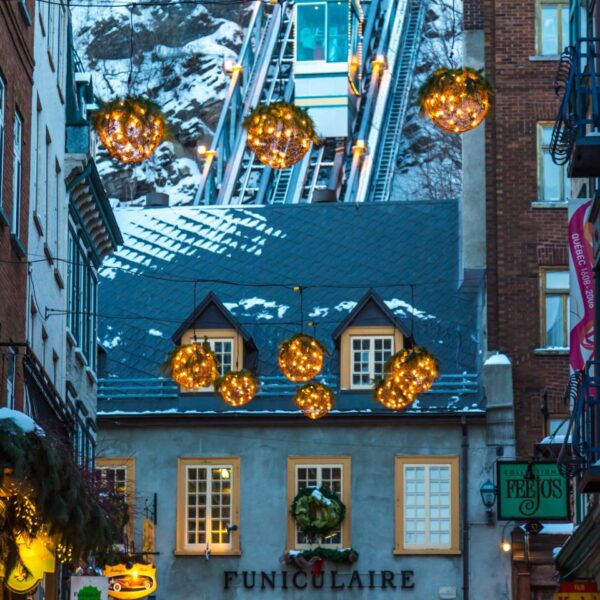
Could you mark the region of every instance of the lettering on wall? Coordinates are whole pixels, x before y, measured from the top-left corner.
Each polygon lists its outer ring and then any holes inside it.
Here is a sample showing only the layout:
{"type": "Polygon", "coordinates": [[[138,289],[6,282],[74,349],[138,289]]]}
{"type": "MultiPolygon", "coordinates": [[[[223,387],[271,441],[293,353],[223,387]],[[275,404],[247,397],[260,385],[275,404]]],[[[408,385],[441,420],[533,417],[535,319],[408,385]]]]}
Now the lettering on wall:
{"type": "Polygon", "coordinates": [[[268,590],[281,590],[294,589],[301,590],[310,589],[345,590],[349,591],[367,589],[400,590],[410,590],[415,589],[414,573],[411,569],[398,572],[387,570],[371,570],[364,572],[354,570],[350,572],[340,572],[336,570],[324,571],[316,575],[303,571],[244,571],[223,571],[223,589],[228,590],[236,588],[268,590]]]}

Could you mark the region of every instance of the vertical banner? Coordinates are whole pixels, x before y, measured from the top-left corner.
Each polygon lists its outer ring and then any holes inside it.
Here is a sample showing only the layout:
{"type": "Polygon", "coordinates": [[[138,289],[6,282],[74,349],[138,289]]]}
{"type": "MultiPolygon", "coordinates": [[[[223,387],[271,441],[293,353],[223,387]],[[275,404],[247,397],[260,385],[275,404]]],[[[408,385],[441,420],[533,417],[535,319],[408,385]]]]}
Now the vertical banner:
{"type": "Polygon", "coordinates": [[[569,200],[568,215],[570,289],[570,366],[571,372],[584,368],[587,361],[593,359],[594,339],[594,284],[593,261],[593,225],[587,221],[593,200],[576,200],[569,200]]]}

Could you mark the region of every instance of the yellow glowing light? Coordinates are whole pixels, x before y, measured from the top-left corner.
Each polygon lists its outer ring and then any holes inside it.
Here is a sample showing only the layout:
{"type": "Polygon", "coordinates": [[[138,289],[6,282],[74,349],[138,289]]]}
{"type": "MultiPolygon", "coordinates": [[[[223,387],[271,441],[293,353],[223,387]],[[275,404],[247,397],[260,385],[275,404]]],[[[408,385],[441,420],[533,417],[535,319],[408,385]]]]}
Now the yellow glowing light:
{"type": "Polygon", "coordinates": [[[422,87],[419,93],[419,99],[422,115],[427,114],[433,123],[442,130],[453,133],[461,133],[475,128],[484,120],[488,113],[491,105],[493,90],[486,78],[475,70],[465,67],[460,69],[439,69],[434,72],[422,87]]]}
{"type": "Polygon", "coordinates": [[[226,468],[222,468],[220,471],[221,477],[224,479],[230,479],[230,470],[226,468]]]}
{"type": "Polygon", "coordinates": [[[224,401],[231,406],[237,407],[245,405],[252,400],[258,391],[259,387],[257,378],[249,371],[245,370],[228,372],[217,382],[217,390],[224,401]]]}
{"type": "Polygon", "coordinates": [[[318,341],[310,336],[303,334],[298,334],[280,344],[280,351],[278,357],[278,364],[283,374],[292,381],[299,382],[305,382],[310,380],[320,373],[323,365],[324,355],[324,348],[318,341]]]}
{"type": "Polygon", "coordinates": [[[501,548],[503,552],[510,552],[512,548],[512,545],[507,541],[503,541],[501,545],[501,548]]]}
{"type": "Polygon", "coordinates": [[[374,398],[388,409],[395,410],[401,410],[409,406],[415,399],[415,395],[410,388],[410,386],[403,385],[402,381],[398,382],[389,376],[377,385],[374,391],[374,398]]]}
{"type": "Polygon", "coordinates": [[[55,558],[48,547],[49,543],[47,537],[43,534],[33,538],[23,535],[18,535],[16,538],[19,554],[21,564],[11,571],[5,583],[8,588],[12,591],[19,594],[24,594],[34,590],[46,572],[51,573],[55,571],[55,558]]]}
{"type": "Polygon", "coordinates": [[[305,416],[313,420],[321,418],[327,414],[333,407],[335,400],[334,394],[330,387],[319,383],[313,383],[304,385],[298,389],[294,397],[294,402],[305,416]]]}
{"type": "Polygon", "coordinates": [[[166,135],[166,125],[164,117],[158,107],[144,99],[136,98],[126,98],[106,103],[93,114],[94,127],[101,141],[111,156],[125,163],[138,163],[147,160],[161,143],[166,135]]]}
{"type": "Polygon", "coordinates": [[[287,168],[298,162],[306,154],[311,143],[318,143],[313,123],[305,110],[285,102],[278,102],[267,105],[260,105],[245,118],[244,125],[247,131],[247,145],[255,154],[259,161],[275,169],[282,169],[287,168]]]}
{"type": "Polygon", "coordinates": [[[171,376],[179,385],[188,389],[200,389],[211,385],[217,378],[219,374],[218,367],[218,362],[214,353],[210,348],[207,342],[200,343],[195,342],[188,345],[182,346],[173,357],[170,364],[171,376]]]}
{"type": "Polygon", "coordinates": [[[424,348],[416,346],[409,349],[404,349],[397,353],[391,358],[386,366],[386,372],[390,378],[394,380],[396,384],[403,386],[406,393],[413,396],[426,392],[432,387],[434,381],[439,375],[439,365],[435,357],[424,348]]]}

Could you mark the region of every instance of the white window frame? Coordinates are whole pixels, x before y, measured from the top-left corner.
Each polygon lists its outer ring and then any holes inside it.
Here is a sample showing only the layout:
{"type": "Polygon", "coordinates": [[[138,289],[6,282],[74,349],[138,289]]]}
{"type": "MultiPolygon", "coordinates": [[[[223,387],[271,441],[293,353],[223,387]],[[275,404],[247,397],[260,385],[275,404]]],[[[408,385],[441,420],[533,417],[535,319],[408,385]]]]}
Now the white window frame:
{"type": "MultiPolygon", "coordinates": [[[[376,377],[375,371],[374,348],[374,342],[377,340],[391,340],[391,349],[390,358],[395,353],[395,336],[391,334],[382,334],[380,335],[352,335],[350,338],[350,363],[349,367],[350,385],[351,389],[370,389],[376,377]],[[354,342],[358,340],[369,340],[369,347],[368,370],[369,382],[362,384],[357,384],[353,381],[355,375],[363,375],[363,372],[355,372],[354,349],[354,342]]],[[[387,362],[388,358],[383,363],[387,362]]]]}
{"type": "MultiPolygon", "coordinates": [[[[240,457],[200,457],[198,458],[179,458],[178,471],[177,528],[177,543],[176,554],[203,554],[209,551],[213,554],[226,555],[240,555],[239,538],[239,529],[233,529],[228,532],[229,539],[228,543],[211,543],[213,511],[212,498],[213,494],[212,483],[212,471],[216,469],[228,469],[230,476],[229,510],[229,517],[220,519],[226,521],[228,525],[240,527],[240,457]],[[205,543],[192,543],[188,542],[189,529],[188,524],[190,506],[188,493],[189,475],[189,469],[206,469],[207,473],[206,486],[205,524],[204,531],[205,543]]],[[[196,520],[200,518],[196,513],[196,517],[190,517],[196,520]]]]}
{"type": "Polygon", "coordinates": [[[18,112],[15,110],[13,126],[13,184],[12,205],[11,234],[19,238],[21,218],[21,210],[22,192],[21,188],[22,180],[22,142],[24,121],[18,112]]]}
{"type": "Polygon", "coordinates": [[[552,199],[546,198],[544,193],[546,174],[544,170],[544,157],[550,154],[550,144],[544,144],[544,131],[553,129],[554,125],[549,122],[537,122],[537,137],[536,142],[538,178],[537,193],[538,201],[551,204],[567,204],[570,194],[570,180],[567,178],[566,165],[553,165],[559,172],[560,196],[558,199],[552,199]]]}
{"type": "Polygon", "coordinates": [[[569,42],[569,31],[562,31],[562,11],[566,10],[568,16],[569,10],[569,4],[568,0],[536,0],[536,53],[540,56],[559,56],[563,51],[569,42]],[[542,48],[543,25],[542,20],[542,6],[554,6],[556,10],[556,15],[557,21],[556,25],[557,29],[557,46],[556,51],[543,53],[542,48]]]}
{"type": "Polygon", "coordinates": [[[570,335],[570,292],[569,287],[561,288],[548,288],[546,278],[548,273],[558,272],[565,273],[569,276],[569,271],[568,267],[562,267],[558,268],[542,268],[540,272],[540,310],[541,348],[547,348],[565,350],[569,349],[570,335]],[[546,300],[548,296],[553,297],[560,297],[562,300],[562,314],[563,332],[565,339],[565,345],[561,346],[551,346],[548,344],[547,329],[547,315],[546,300]]]}
{"type": "Polygon", "coordinates": [[[457,456],[396,456],[396,535],[395,554],[460,554],[460,498],[459,487],[460,483],[459,460],[457,456]],[[406,496],[406,471],[412,468],[423,468],[425,472],[424,502],[421,507],[423,511],[425,542],[419,544],[406,542],[406,496]],[[431,485],[430,476],[431,468],[448,468],[449,477],[448,482],[448,512],[449,540],[448,544],[435,544],[430,541],[430,536],[433,530],[431,526],[431,504],[431,485]]]}

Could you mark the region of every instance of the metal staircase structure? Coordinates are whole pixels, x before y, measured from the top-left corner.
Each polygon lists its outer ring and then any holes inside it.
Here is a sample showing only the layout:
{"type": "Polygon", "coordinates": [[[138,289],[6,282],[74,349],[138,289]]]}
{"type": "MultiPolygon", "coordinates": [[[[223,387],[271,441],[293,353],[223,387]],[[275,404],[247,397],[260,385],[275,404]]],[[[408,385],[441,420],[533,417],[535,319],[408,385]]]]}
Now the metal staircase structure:
{"type": "Polygon", "coordinates": [[[355,105],[354,118],[348,138],[327,139],[319,146],[312,146],[301,161],[288,169],[274,170],[258,161],[247,147],[243,119],[258,103],[293,99],[293,10],[288,0],[272,5],[255,0],[237,63],[230,68],[231,81],[210,148],[201,153],[202,177],[194,199],[196,205],[287,204],[325,201],[356,202],[389,200],[402,129],[405,118],[427,0],[372,0],[364,4],[363,53],[360,94],[350,99],[355,105]]]}

